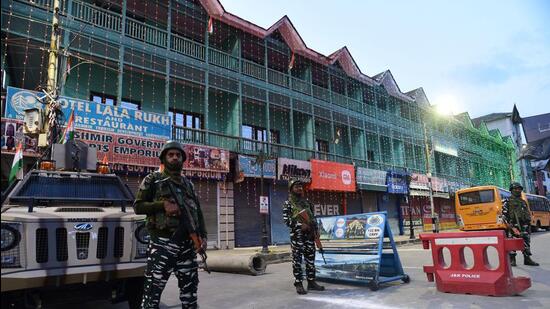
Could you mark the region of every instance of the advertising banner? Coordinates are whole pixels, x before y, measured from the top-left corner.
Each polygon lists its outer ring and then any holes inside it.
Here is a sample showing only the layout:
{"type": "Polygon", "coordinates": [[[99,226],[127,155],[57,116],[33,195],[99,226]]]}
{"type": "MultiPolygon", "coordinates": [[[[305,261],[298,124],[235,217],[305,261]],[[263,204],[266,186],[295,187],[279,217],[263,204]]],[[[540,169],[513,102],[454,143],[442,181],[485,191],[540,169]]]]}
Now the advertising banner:
{"type": "Polygon", "coordinates": [[[186,153],[187,159],[184,163],[183,167],[185,175],[191,177],[221,179],[223,175],[229,172],[229,151],[202,145],[192,145],[188,144],[183,146],[186,153]]]}
{"type": "Polygon", "coordinates": [[[404,172],[397,171],[393,170],[388,170],[386,178],[387,190],[388,193],[399,194],[407,194],[409,190],[408,186],[407,185],[406,178],[407,174],[404,172]]]}
{"type": "MultiPolygon", "coordinates": [[[[257,178],[261,177],[261,166],[255,162],[257,158],[240,155],[238,157],[238,178],[243,177],[253,177],[257,178]]],[[[275,179],[276,175],[275,171],[276,167],[276,160],[265,160],[263,167],[263,178],[275,179]]]]}
{"type": "Polygon", "coordinates": [[[278,168],[277,179],[287,181],[291,179],[296,179],[308,183],[311,181],[311,163],[308,161],[297,160],[284,158],[278,158],[278,168]]]}
{"type": "Polygon", "coordinates": [[[435,177],[433,177],[431,178],[433,191],[439,192],[443,192],[448,193],[449,191],[448,185],[446,179],[435,177]]]}
{"type": "Polygon", "coordinates": [[[32,156],[39,157],[38,148],[37,149],[38,142],[36,137],[32,137],[26,136],[23,132],[23,121],[11,119],[2,118],[1,123],[1,143],[0,147],[3,154],[15,154],[16,148],[18,143],[21,142],[23,147],[23,156],[32,156]]]}
{"type": "Polygon", "coordinates": [[[429,185],[428,176],[424,174],[412,173],[411,176],[411,180],[410,187],[411,189],[422,190],[429,190],[429,185]]]}
{"type": "Polygon", "coordinates": [[[386,171],[365,168],[361,167],[357,167],[356,180],[358,184],[375,185],[382,186],[386,186],[386,171]]]}
{"type": "Polygon", "coordinates": [[[312,178],[310,189],[315,190],[338,191],[356,192],[355,170],[353,165],[317,160],[311,160],[312,178]]]}
{"type": "MultiPolygon", "coordinates": [[[[127,135],[151,138],[156,138],[165,140],[171,138],[171,132],[170,127],[171,123],[169,115],[160,114],[125,108],[118,106],[112,106],[85,100],[65,97],[60,97],[59,102],[66,119],[71,114],[71,110],[74,109],[75,117],[75,128],[89,130],[105,132],[122,135],[127,135]]],[[[35,108],[41,109],[44,105],[39,101],[38,97],[44,97],[43,93],[12,87],[8,87],[6,101],[5,117],[8,118],[22,120],[26,109],[35,108]]]]}

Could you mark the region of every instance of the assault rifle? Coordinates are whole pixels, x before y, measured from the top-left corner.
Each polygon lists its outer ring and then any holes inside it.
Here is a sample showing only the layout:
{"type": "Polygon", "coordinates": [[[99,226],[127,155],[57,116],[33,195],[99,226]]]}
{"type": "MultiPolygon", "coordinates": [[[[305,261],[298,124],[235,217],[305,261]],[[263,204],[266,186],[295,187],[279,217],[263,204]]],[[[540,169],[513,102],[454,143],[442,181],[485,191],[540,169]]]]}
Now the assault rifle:
{"type": "Polygon", "coordinates": [[[206,253],[202,246],[202,240],[198,234],[198,230],[193,218],[188,207],[183,203],[181,196],[177,194],[173,183],[168,176],[167,178],[161,180],[158,182],[164,182],[168,186],[172,198],[176,203],[180,209],[180,219],[179,224],[177,228],[174,232],[171,238],[174,241],[182,241],[181,236],[186,232],[190,237],[193,242],[194,247],[195,251],[201,258],[203,265],[203,269],[210,274],[210,270],[209,269],[206,261],[207,257],[206,253]]]}
{"type": "MultiPolygon", "coordinates": [[[[312,230],[310,230],[311,236],[312,236],[315,243],[320,252],[322,257],[325,264],[327,264],[324,254],[324,250],[322,244],[320,240],[320,236],[319,232],[316,227],[312,230]]],[[[308,212],[304,209],[298,213],[303,222],[311,222],[311,218],[309,216],[308,212]]],[[[312,227],[311,227],[309,228],[314,228],[312,227]]]]}

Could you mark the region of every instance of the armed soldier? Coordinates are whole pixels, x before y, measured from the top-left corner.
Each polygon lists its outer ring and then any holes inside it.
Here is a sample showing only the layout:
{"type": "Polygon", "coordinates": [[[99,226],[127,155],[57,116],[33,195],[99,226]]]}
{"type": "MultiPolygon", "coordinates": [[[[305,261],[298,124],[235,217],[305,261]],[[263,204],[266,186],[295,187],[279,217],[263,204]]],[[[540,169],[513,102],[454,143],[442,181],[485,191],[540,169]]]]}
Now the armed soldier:
{"type": "MultiPolygon", "coordinates": [[[[524,244],[524,248],[523,252],[524,258],[524,264],[530,266],[539,266],[539,264],[532,260],[530,256],[532,255],[530,248],[530,228],[531,216],[526,203],[521,197],[521,195],[523,188],[519,183],[515,182],[510,185],[510,189],[512,196],[504,202],[502,211],[505,221],[508,226],[507,234],[517,238],[523,238],[524,244]]],[[[512,266],[516,266],[516,251],[510,253],[511,263],[512,266]]]]}
{"type": "Polygon", "coordinates": [[[324,287],[316,283],[315,278],[315,267],[314,263],[315,257],[315,245],[317,242],[320,252],[322,252],[320,245],[317,223],[313,214],[313,204],[304,197],[304,183],[296,180],[291,180],[289,183],[289,199],[283,203],[283,219],[285,223],[290,229],[290,237],[291,241],[293,273],[295,280],[294,285],[298,294],[308,294],[304,288],[302,283],[303,279],[302,266],[302,256],[304,257],[306,266],[306,276],[308,284],[308,290],[323,291],[324,287]]]}
{"type": "Polygon", "coordinates": [[[140,186],[134,205],[136,214],[147,214],[146,223],[150,238],[148,252],[142,308],[158,308],[162,292],[172,272],[177,276],[182,308],[197,308],[197,292],[199,280],[197,269],[196,254],[199,253],[205,259],[206,239],[207,235],[203,216],[200,205],[192,184],[187,178],[181,175],[186,155],[181,144],[176,141],[168,141],[164,146],[160,154],[160,160],[165,167],[163,172],[154,172],[146,176],[140,186]]]}

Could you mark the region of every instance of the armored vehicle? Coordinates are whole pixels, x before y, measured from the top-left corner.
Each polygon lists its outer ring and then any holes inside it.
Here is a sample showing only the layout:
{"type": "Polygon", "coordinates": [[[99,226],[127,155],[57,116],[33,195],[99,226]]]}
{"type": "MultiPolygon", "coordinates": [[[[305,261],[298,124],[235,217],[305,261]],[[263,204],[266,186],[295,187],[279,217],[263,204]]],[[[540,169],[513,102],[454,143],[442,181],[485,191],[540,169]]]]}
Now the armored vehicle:
{"type": "Polygon", "coordinates": [[[130,308],[138,308],[141,299],[148,238],[143,216],[136,215],[131,206],[135,197],[117,175],[79,172],[32,170],[10,190],[3,202],[1,210],[1,288],[2,308],[36,308],[47,307],[51,304],[82,302],[88,300],[108,299],[114,302],[128,301],[130,308]]]}

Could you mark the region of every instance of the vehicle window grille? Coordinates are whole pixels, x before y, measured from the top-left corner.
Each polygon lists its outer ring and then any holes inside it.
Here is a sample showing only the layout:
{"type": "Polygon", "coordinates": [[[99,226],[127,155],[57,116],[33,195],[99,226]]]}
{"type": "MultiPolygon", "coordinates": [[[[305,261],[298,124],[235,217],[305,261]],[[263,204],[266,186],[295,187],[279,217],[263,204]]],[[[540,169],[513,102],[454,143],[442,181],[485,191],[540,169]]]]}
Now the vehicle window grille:
{"type": "Polygon", "coordinates": [[[117,227],[115,228],[114,247],[114,257],[119,258],[123,256],[124,252],[124,227],[117,227]]]}
{"type": "Polygon", "coordinates": [[[48,262],[48,230],[45,228],[38,228],[36,231],[36,262],[39,263],[44,263],[48,262]]]}
{"type": "Polygon", "coordinates": [[[59,208],[54,212],[104,212],[104,210],[100,208],[94,207],[61,207],[63,208],[59,208]]]}
{"type": "Polygon", "coordinates": [[[107,253],[108,239],[108,228],[106,227],[100,227],[98,230],[97,250],[96,255],[97,259],[102,259],[106,257],[107,253]]]}
{"type": "Polygon", "coordinates": [[[68,259],[68,255],[67,234],[67,229],[65,228],[57,228],[56,231],[56,253],[57,261],[67,261],[68,259]]]}
{"type": "Polygon", "coordinates": [[[90,232],[85,232],[87,233],[76,233],[76,241],[77,259],[82,260],[86,259],[88,258],[89,248],[90,232]]]}

